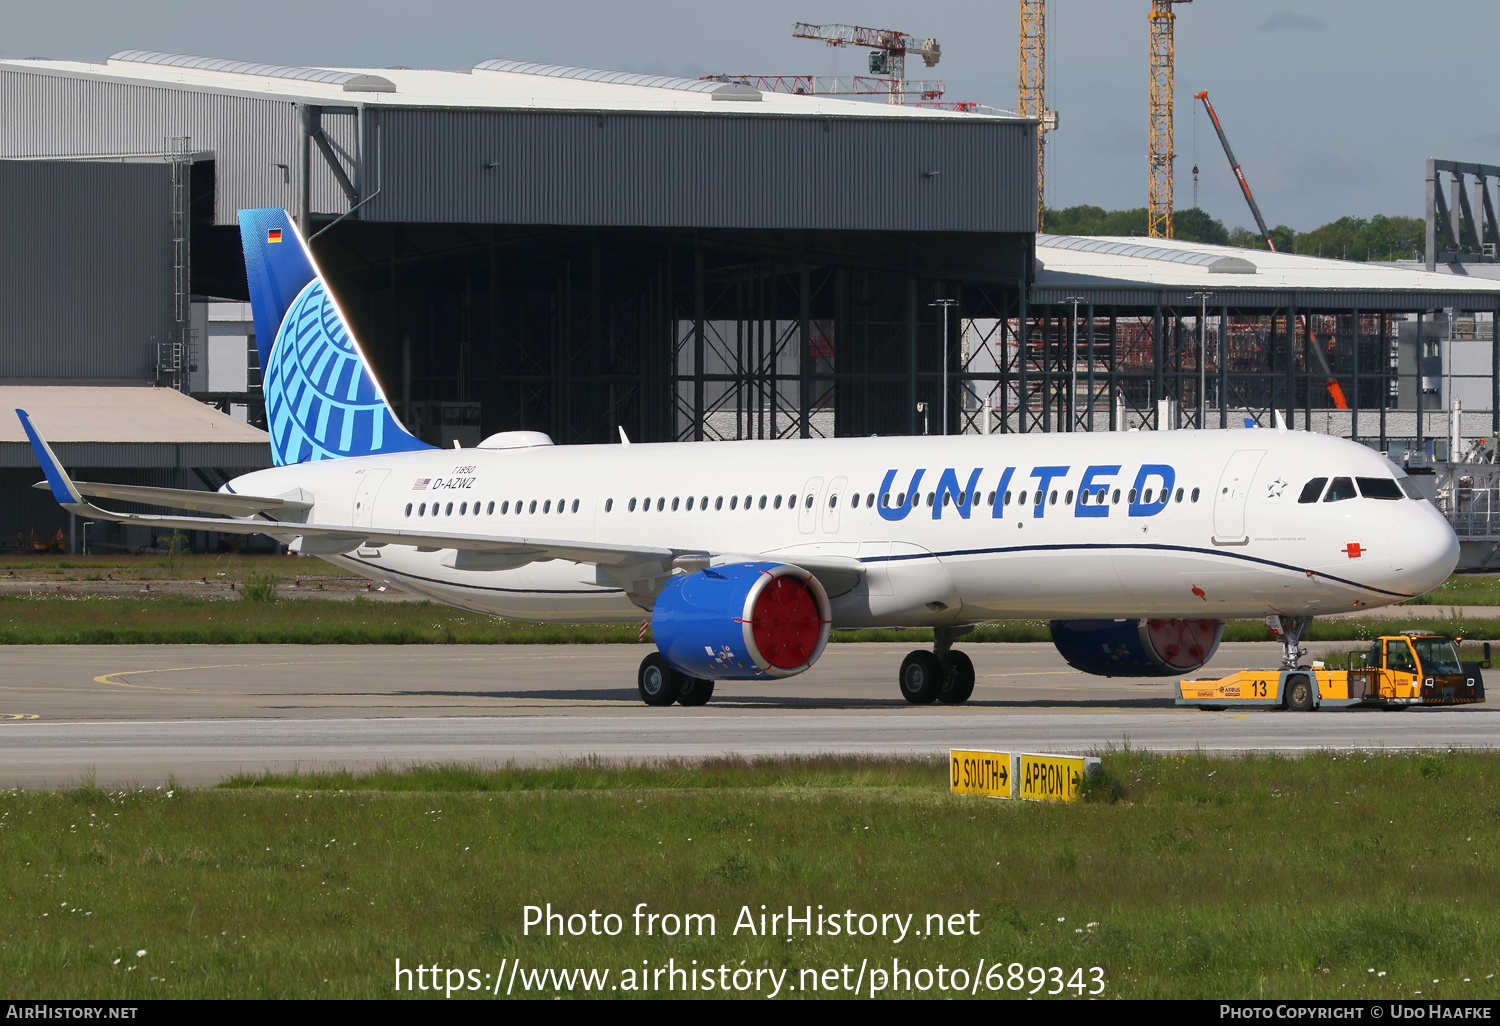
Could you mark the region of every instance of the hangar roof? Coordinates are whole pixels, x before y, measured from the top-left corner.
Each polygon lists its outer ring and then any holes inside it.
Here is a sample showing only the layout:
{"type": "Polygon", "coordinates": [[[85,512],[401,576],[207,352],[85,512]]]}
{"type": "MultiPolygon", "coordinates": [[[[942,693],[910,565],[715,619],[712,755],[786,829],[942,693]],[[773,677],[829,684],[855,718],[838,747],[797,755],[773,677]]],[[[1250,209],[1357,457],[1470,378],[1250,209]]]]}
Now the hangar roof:
{"type": "MultiPolygon", "coordinates": [[[[177,391],[167,388],[103,386],[11,386],[0,386],[0,410],[25,409],[49,442],[214,442],[267,443],[267,434],[177,391]]],[[[18,418],[8,414],[0,417],[0,442],[27,441],[18,418]]]]}
{"type": "Polygon", "coordinates": [[[41,71],[124,82],[173,85],[192,89],[315,100],[339,96],[344,102],[395,106],[572,110],[665,111],[842,116],[876,118],[1024,120],[1012,116],[947,111],[829,97],[759,92],[744,86],[700,80],[591,70],[508,60],[487,60],[466,71],[383,68],[290,67],[138,50],[119,51],[103,63],[48,60],[8,60],[0,64],[41,71]]]}
{"type": "Polygon", "coordinates": [[[1088,292],[1092,302],[1131,303],[1173,292],[1172,302],[1180,301],[1184,292],[1206,291],[1216,295],[1208,304],[1241,302],[1228,296],[1256,297],[1275,306],[1287,301],[1280,297],[1320,295],[1355,305],[1367,305],[1359,296],[1381,295],[1389,298],[1368,308],[1433,308],[1476,303],[1483,310],[1500,305],[1500,281],[1460,277],[1382,263],[1349,261],[1158,238],[1036,235],[1036,274],[1032,292],[1033,302],[1060,302],[1073,293],[1088,292]]]}
{"type": "Polygon", "coordinates": [[[14,409],[25,409],[38,429],[67,466],[221,466],[238,467],[270,464],[267,434],[172,389],[143,387],[0,385],[0,409],[7,411],[0,419],[0,466],[35,466],[35,458],[14,409]]]}

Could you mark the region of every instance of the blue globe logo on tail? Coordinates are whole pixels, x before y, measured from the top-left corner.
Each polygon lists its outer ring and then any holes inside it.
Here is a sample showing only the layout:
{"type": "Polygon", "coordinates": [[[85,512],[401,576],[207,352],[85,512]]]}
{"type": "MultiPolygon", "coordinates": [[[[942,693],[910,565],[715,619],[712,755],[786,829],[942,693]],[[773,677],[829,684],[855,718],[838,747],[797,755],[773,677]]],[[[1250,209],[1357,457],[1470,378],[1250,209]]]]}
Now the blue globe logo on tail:
{"type": "Polygon", "coordinates": [[[255,317],[263,374],[263,390],[274,461],[278,466],[311,461],[412,451],[432,448],[411,435],[398,423],[297,229],[284,210],[266,209],[239,212],[249,292],[255,317]]]}
{"type": "Polygon", "coordinates": [[[274,344],[264,382],[268,424],[275,458],[278,465],[426,448],[399,425],[370,374],[338,310],[320,279],[314,279],[303,289],[286,314],[274,344]]]}

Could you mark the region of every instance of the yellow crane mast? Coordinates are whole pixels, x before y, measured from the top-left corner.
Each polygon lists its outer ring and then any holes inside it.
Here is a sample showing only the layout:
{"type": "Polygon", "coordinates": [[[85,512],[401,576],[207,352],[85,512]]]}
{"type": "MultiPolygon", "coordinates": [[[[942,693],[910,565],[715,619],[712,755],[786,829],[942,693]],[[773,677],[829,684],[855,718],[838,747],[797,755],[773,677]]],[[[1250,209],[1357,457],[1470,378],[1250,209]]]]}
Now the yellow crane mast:
{"type": "Polygon", "coordinates": [[[1043,122],[1038,131],[1037,164],[1037,231],[1043,231],[1044,177],[1044,147],[1048,121],[1045,103],[1045,0],[1020,0],[1020,11],[1018,93],[1018,113],[1023,117],[1037,118],[1043,122]]]}
{"type": "Polygon", "coordinates": [[[1149,16],[1150,60],[1149,110],[1150,114],[1149,159],[1148,236],[1173,238],[1173,161],[1175,157],[1173,135],[1174,37],[1174,4],[1193,0],[1153,0],[1149,16]]]}

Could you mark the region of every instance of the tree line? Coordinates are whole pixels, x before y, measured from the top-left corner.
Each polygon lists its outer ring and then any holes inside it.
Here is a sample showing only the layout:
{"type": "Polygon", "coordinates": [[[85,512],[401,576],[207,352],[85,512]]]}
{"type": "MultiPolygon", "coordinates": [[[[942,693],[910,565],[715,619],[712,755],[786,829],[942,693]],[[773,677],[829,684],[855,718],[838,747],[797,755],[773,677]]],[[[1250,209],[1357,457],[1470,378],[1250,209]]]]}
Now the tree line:
{"type": "MultiPolygon", "coordinates": [[[[1358,261],[1420,260],[1425,242],[1425,223],[1422,219],[1396,216],[1376,215],[1370,218],[1343,217],[1302,234],[1282,224],[1269,230],[1277,251],[1358,261]]],[[[1147,236],[1147,208],[1125,210],[1108,211],[1096,206],[1082,205],[1057,210],[1045,209],[1043,221],[1045,233],[1062,235],[1147,236]]],[[[1231,229],[1199,208],[1189,208],[1174,212],[1174,237],[1181,240],[1265,250],[1267,245],[1255,230],[1238,227],[1231,229]]]]}

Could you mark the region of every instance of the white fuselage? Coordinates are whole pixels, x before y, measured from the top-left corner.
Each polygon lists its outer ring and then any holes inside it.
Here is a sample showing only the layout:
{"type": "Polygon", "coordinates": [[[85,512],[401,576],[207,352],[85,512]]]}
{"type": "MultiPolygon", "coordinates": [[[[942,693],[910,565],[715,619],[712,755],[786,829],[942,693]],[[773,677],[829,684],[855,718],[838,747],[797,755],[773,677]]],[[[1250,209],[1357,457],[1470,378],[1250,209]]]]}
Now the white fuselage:
{"type": "MultiPolygon", "coordinates": [[[[716,554],[773,555],[795,564],[798,553],[858,559],[867,571],[857,588],[833,598],[834,626],[956,625],[1001,618],[1231,617],[1329,614],[1401,601],[1439,585],[1455,567],[1459,544],[1445,519],[1428,501],[1410,498],[1298,502],[1312,477],[1395,478],[1400,473],[1381,455],[1353,442],[1303,432],[1233,430],[473,448],[334,460],[258,471],[231,482],[235,492],[274,496],[300,489],[316,502],[307,522],[702,550],[716,554]]],[[[358,573],[443,602],[518,619],[546,621],[639,621],[644,611],[593,565],[552,559],[509,570],[454,570],[452,552],[388,545],[328,558],[358,573]]]]}

